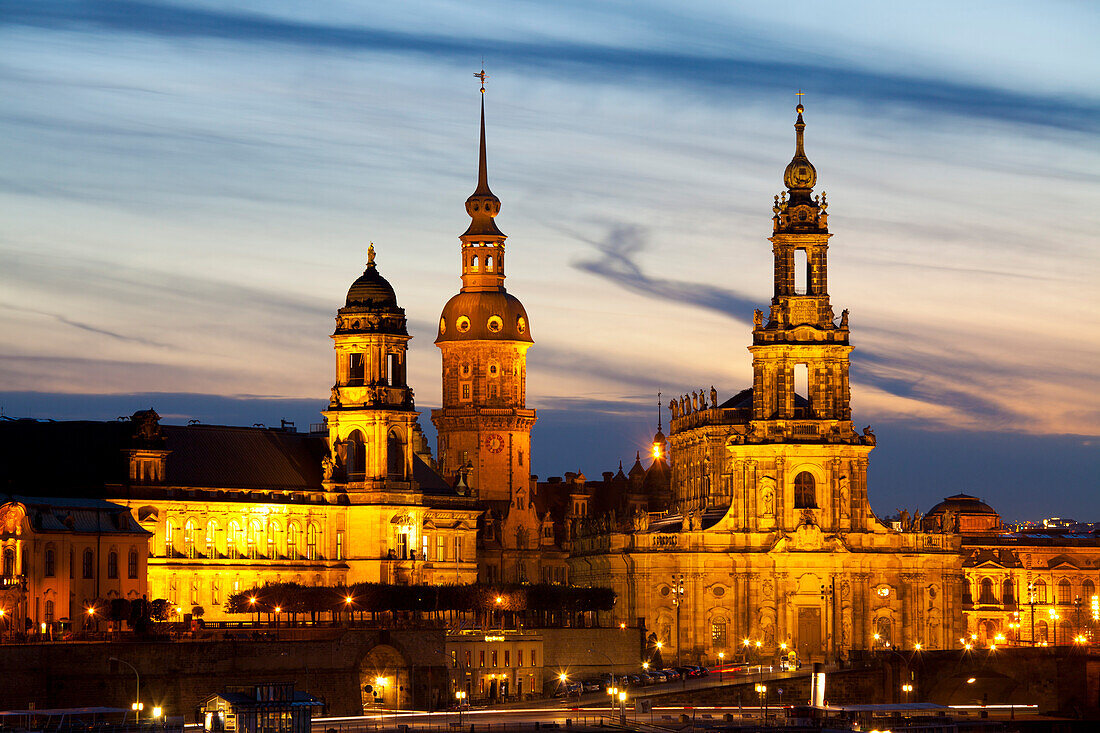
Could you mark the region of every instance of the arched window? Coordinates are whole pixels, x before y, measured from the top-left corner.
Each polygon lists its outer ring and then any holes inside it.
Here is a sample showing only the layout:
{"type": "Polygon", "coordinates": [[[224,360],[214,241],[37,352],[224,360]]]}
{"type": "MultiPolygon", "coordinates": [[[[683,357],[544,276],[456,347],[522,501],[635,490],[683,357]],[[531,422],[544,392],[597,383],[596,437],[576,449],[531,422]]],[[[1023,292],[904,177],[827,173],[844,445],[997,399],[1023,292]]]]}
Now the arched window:
{"type": "Polygon", "coordinates": [[[493,270],[493,259],[491,255],[487,255],[485,261],[485,269],[490,272],[493,270]]]}
{"type": "Polygon", "coordinates": [[[191,519],[187,519],[184,528],[183,538],[184,548],[184,556],[190,559],[195,559],[195,522],[191,519]]]}
{"type": "Polygon", "coordinates": [[[266,533],[267,549],[267,557],[270,559],[277,559],[279,552],[279,526],[275,521],[271,521],[268,525],[266,533]]]}
{"type": "Polygon", "coordinates": [[[257,544],[262,528],[259,520],[253,520],[248,524],[246,544],[247,542],[247,557],[250,559],[258,559],[258,549],[257,544]]]}
{"type": "Polygon", "coordinates": [[[983,578],[980,582],[980,590],[979,603],[986,604],[993,604],[997,602],[993,590],[993,580],[989,578],[983,578]]]}
{"type": "Polygon", "coordinates": [[[227,537],[227,553],[230,559],[238,559],[240,555],[241,526],[236,520],[232,520],[229,525],[227,537]]]}
{"type": "Polygon", "coordinates": [[[1082,589],[1082,594],[1085,602],[1090,603],[1092,599],[1096,594],[1095,586],[1092,580],[1087,579],[1083,582],[1082,589]]]}
{"type": "Polygon", "coordinates": [[[347,467],[349,480],[355,480],[360,481],[364,479],[366,468],[366,456],[364,439],[362,434],[359,430],[355,430],[348,436],[347,443],[347,467]]]}
{"type": "Polygon", "coordinates": [[[128,555],[128,579],[138,579],[139,563],[138,551],[134,548],[130,548],[128,555]]]}
{"type": "Polygon", "coordinates": [[[725,619],[719,619],[712,620],[711,629],[711,635],[712,647],[716,650],[721,651],[725,649],[728,643],[727,634],[727,625],[725,619]]]}
{"type": "Polygon", "coordinates": [[[300,558],[299,542],[300,528],[297,522],[292,522],[288,525],[287,534],[287,555],[288,559],[296,560],[300,558]]]}
{"type": "Polygon", "coordinates": [[[802,471],[795,477],[794,486],[794,504],[795,508],[817,508],[816,502],[815,483],[813,475],[806,471],[802,471]]]}
{"type": "Polygon", "coordinates": [[[217,539],[218,525],[216,521],[211,520],[207,523],[205,540],[206,548],[206,557],[212,559],[217,557],[217,539]]]}
{"type": "Polygon", "coordinates": [[[318,552],[319,532],[316,524],[311,523],[307,527],[306,535],[307,555],[307,560],[315,560],[319,559],[318,552]]]}
{"type": "Polygon", "coordinates": [[[110,579],[118,579],[118,552],[114,550],[111,550],[108,555],[107,568],[107,577],[110,579]]]}
{"type": "Polygon", "coordinates": [[[1002,603],[1006,605],[1014,605],[1016,601],[1013,582],[1011,578],[1006,578],[1002,584],[1002,603]]]}
{"type": "Polygon", "coordinates": [[[389,478],[393,480],[405,480],[405,459],[403,447],[401,439],[396,431],[391,431],[388,437],[387,444],[387,473],[389,478]]]}
{"type": "Polygon", "coordinates": [[[172,521],[170,520],[166,522],[165,533],[165,557],[175,557],[175,546],[177,530],[177,525],[172,521]]]}
{"type": "Polygon", "coordinates": [[[890,617],[878,617],[875,628],[880,638],[875,642],[884,646],[890,645],[892,639],[892,623],[890,617]]]}
{"type": "Polygon", "coordinates": [[[47,546],[44,552],[44,559],[43,568],[45,577],[55,577],[56,573],[56,549],[52,546],[47,546]]]}
{"type": "Polygon", "coordinates": [[[211,605],[218,606],[221,602],[221,587],[219,578],[216,577],[211,580],[211,605]]]}
{"type": "Polygon", "coordinates": [[[478,255],[472,255],[471,265],[472,269],[477,270],[479,267],[478,255]]]}
{"type": "Polygon", "coordinates": [[[1036,580],[1032,587],[1032,592],[1035,602],[1044,604],[1048,602],[1047,595],[1047,587],[1045,581],[1041,580],[1036,580]]]}
{"type": "Polygon", "coordinates": [[[82,575],[83,579],[92,579],[94,576],[94,552],[89,548],[84,550],[83,556],[82,575]]]}
{"type": "Polygon", "coordinates": [[[1058,585],[1058,603],[1061,605],[1069,605],[1072,600],[1072,591],[1070,582],[1064,578],[1058,585]]]}
{"type": "Polygon", "coordinates": [[[3,550],[3,575],[6,577],[13,577],[16,573],[16,556],[13,548],[8,547],[3,550]]]}

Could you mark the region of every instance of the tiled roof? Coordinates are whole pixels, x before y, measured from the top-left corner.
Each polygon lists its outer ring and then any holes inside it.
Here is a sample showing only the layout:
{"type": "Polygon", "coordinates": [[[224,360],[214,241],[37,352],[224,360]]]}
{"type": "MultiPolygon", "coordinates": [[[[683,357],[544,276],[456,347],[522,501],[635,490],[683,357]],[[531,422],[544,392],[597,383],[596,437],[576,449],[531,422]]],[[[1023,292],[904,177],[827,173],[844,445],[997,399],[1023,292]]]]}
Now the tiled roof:
{"type": "Polygon", "coordinates": [[[39,532],[71,532],[97,534],[149,534],[138,525],[126,507],[99,499],[52,497],[32,497],[17,495],[8,495],[0,500],[17,502],[25,506],[32,527],[39,532]]]}

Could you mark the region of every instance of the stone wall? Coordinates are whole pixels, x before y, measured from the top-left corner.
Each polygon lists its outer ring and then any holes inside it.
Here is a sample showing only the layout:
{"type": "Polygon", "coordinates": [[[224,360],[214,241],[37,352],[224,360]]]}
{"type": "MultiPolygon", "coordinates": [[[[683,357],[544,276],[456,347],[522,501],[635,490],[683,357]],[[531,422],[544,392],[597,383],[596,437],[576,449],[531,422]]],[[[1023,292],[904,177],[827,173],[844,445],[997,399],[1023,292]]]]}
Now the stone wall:
{"type": "Polygon", "coordinates": [[[643,633],[639,628],[568,628],[539,630],[544,642],[544,680],[547,685],[556,684],[557,675],[565,671],[572,680],[599,676],[610,673],[636,673],[640,671],[643,657],[643,633]]]}

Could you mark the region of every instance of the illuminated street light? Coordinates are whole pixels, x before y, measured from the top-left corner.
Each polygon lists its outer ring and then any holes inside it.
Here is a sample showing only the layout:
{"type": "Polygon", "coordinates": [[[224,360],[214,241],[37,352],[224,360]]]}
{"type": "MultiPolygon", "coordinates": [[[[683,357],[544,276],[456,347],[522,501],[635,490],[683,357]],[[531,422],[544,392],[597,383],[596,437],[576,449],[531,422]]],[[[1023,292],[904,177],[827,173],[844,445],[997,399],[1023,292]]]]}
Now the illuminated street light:
{"type": "Polygon", "coordinates": [[[153,706],[152,713],[154,720],[158,719],[163,716],[163,711],[162,707],[158,706],[153,706]]]}
{"type": "Polygon", "coordinates": [[[905,702],[908,703],[909,701],[909,695],[913,690],[913,685],[908,683],[902,685],[902,690],[905,694],[905,702]]]}

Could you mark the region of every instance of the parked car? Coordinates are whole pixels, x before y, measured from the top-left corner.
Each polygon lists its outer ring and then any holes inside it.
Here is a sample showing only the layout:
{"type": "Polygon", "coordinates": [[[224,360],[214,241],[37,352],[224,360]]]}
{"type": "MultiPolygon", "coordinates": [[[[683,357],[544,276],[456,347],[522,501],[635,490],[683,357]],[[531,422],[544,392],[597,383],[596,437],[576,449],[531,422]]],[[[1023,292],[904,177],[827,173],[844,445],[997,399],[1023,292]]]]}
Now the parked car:
{"type": "Polygon", "coordinates": [[[793,671],[801,668],[802,664],[801,660],[797,658],[793,660],[785,657],[780,660],[779,667],[780,671],[793,671]]]}
{"type": "Polygon", "coordinates": [[[676,681],[681,680],[683,676],[679,669],[668,668],[661,671],[667,676],[668,681],[676,681]]]}
{"type": "Polygon", "coordinates": [[[580,683],[584,692],[598,692],[604,689],[606,683],[599,679],[592,678],[588,679],[582,680],[580,683]]]}

